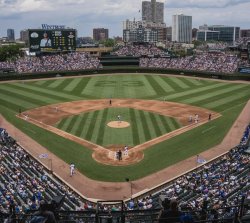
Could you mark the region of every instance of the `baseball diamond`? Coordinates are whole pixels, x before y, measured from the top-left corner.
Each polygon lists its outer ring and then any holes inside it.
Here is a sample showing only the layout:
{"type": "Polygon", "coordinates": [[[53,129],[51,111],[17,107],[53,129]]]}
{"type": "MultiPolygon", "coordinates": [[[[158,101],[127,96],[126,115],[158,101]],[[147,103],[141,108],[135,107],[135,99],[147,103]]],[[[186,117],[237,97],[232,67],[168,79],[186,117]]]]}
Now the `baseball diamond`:
{"type": "MultiPolygon", "coordinates": [[[[193,78],[178,77],[165,75],[138,75],[134,74],[126,75],[111,75],[65,78],[43,80],[2,83],[0,90],[1,112],[5,118],[57,156],[68,163],[74,162],[80,172],[92,179],[111,182],[124,181],[124,177],[128,177],[132,180],[139,179],[176,163],[182,160],[202,152],[220,143],[247,102],[250,96],[249,85],[245,84],[193,78]],[[129,144],[130,148],[171,131],[183,126],[183,122],[174,120],[172,115],[162,114],[163,109],[159,108],[157,112],[146,106],[139,108],[133,108],[129,106],[115,105],[115,100],[124,100],[122,99],[140,100],[145,106],[145,102],[153,101],[167,106],[171,111],[171,103],[194,106],[207,111],[203,117],[199,114],[202,119],[206,119],[206,123],[176,136],[147,146],[138,162],[131,165],[121,166],[103,165],[99,160],[92,159],[101,155],[88,149],[88,144],[82,144],[78,139],[77,143],[39,127],[17,117],[16,116],[20,110],[24,116],[31,120],[31,111],[37,112],[41,119],[44,115],[38,108],[49,107],[54,116],[60,118],[52,123],[59,129],[69,132],[71,136],[80,137],[90,140],[93,148],[99,148],[103,145],[109,147],[113,145],[115,149],[119,144],[122,148],[127,141],[107,141],[109,137],[101,126],[110,114],[116,119],[117,113],[126,114],[130,117],[130,124],[134,126],[130,131],[130,139],[129,144]],[[70,110],[65,110],[65,115],[62,120],[58,115],[62,112],[59,106],[63,104],[89,101],[97,105],[94,100],[102,100],[105,106],[84,113],[80,112],[72,114],[70,110]],[[210,111],[214,119],[207,122],[210,111]],[[108,102],[112,97],[112,107],[108,102]],[[221,115],[214,120],[217,114],[221,115]],[[205,130],[212,128],[209,132],[205,130]],[[114,109],[123,109],[118,111],[114,109]]],[[[194,111],[185,114],[184,122],[188,122],[189,115],[194,116],[198,112],[194,111]]],[[[42,119],[40,125],[46,125],[46,121],[42,119]]],[[[172,112],[180,109],[172,107],[172,112]]],[[[51,120],[47,112],[47,119],[51,120]]],[[[77,104],[74,109],[79,109],[77,104]]]]}
{"type": "Polygon", "coordinates": [[[214,119],[220,117],[220,114],[208,110],[193,106],[171,102],[150,100],[128,99],[113,99],[112,108],[109,102],[103,100],[79,101],[69,102],[32,109],[19,114],[19,117],[23,119],[71,140],[75,141],[95,151],[92,156],[97,161],[104,164],[121,165],[126,165],[141,161],[143,157],[139,151],[141,151],[169,138],[174,137],[184,132],[197,127],[209,121],[208,116],[211,115],[214,119]],[[111,149],[120,145],[120,149],[127,145],[131,148],[129,154],[125,159],[114,161],[113,159],[115,151],[113,152],[103,149],[112,145],[111,149]],[[119,125],[124,124],[121,120],[128,120],[131,124],[130,128],[117,129],[119,125]],[[112,124],[117,123],[116,129],[106,127],[106,122],[110,123],[110,119],[112,124]],[[199,116],[199,121],[198,119],[194,122],[189,120],[190,115],[199,116]],[[116,114],[119,114],[117,121],[111,121],[116,119],[116,114]]]}
{"type": "Polygon", "coordinates": [[[9,1],[0,2],[1,21],[0,36],[6,28],[7,34],[0,37],[0,222],[37,223],[225,223],[250,223],[250,40],[249,17],[246,12],[250,7],[250,1],[220,1],[214,2],[174,1],[153,0],[133,1],[59,1],[37,0],[9,1]],[[44,24],[31,28],[40,18],[53,24],[59,21],[59,25],[44,24]],[[197,24],[205,19],[207,24],[197,24]],[[20,39],[15,33],[20,30],[20,39]],[[177,13],[182,9],[187,13],[177,13]],[[92,30],[93,35],[85,34],[92,30]]]}

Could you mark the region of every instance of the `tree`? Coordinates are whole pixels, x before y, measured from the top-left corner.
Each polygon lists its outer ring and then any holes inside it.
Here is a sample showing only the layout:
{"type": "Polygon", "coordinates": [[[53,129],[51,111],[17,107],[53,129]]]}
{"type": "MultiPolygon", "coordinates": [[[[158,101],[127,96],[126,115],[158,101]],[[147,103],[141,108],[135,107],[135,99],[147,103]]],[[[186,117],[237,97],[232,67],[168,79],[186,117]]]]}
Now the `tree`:
{"type": "Polygon", "coordinates": [[[196,48],[204,43],[204,41],[194,40],[192,43],[194,44],[194,48],[196,48]]]}
{"type": "Polygon", "coordinates": [[[16,44],[15,45],[11,45],[5,46],[0,47],[0,61],[3,61],[15,59],[19,54],[21,46],[22,47],[24,46],[16,44]]]}
{"type": "Polygon", "coordinates": [[[99,42],[99,43],[104,45],[106,47],[114,47],[115,45],[115,40],[110,38],[105,40],[99,42]]]}

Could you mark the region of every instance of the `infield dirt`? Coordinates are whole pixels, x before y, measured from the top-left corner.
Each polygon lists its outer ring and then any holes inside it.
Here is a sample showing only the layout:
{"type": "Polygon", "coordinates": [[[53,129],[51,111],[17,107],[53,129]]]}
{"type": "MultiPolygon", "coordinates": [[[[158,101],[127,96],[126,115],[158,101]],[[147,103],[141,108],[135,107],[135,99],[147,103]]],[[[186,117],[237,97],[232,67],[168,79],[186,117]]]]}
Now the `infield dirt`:
{"type": "MultiPolygon", "coordinates": [[[[206,109],[189,105],[171,102],[150,100],[128,99],[112,99],[112,106],[109,104],[109,100],[102,99],[100,100],[92,100],[76,101],[50,105],[41,107],[26,111],[19,115],[19,117],[38,126],[78,143],[94,151],[92,156],[97,162],[108,165],[122,166],[123,165],[130,165],[138,162],[142,160],[144,156],[142,151],[151,146],[190,130],[208,122],[208,118],[209,114],[212,114],[212,119],[220,117],[220,114],[206,109]],[[115,152],[119,149],[123,149],[124,145],[120,147],[114,144],[113,148],[106,148],[61,130],[53,126],[62,119],[70,116],[92,111],[99,110],[110,107],[117,107],[132,108],[157,113],[166,116],[173,117],[181,123],[183,127],[153,139],[129,149],[129,155],[125,158],[121,160],[115,159],[115,152]],[[199,123],[189,122],[190,115],[194,117],[195,113],[199,115],[199,123]]],[[[117,124],[119,122],[113,121],[117,124]]]]}
{"type": "MultiPolygon", "coordinates": [[[[8,122],[0,115],[0,126],[7,129],[10,135],[16,139],[35,159],[39,154],[46,153],[53,159],[53,170],[56,175],[82,195],[87,198],[104,199],[112,200],[113,199],[125,199],[130,197],[130,187],[127,182],[114,183],[110,182],[102,182],[90,179],[78,172],[75,177],[69,177],[69,165],[59,158],[25,134],[8,122]]],[[[189,158],[148,176],[132,182],[133,184],[133,194],[145,192],[158,185],[177,177],[185,172],[197,167],[196,156],[193,156],[189,158]]],[[[208,150],[199,154],[206,160],[210,160],[226,152],[238,144],[247,124],[250,122],[250,101],[249,101],[235,122],[222,142],[222,143],[208,150]]],[[[50,166],[46,159],[38,160],[50,169],[50,166]]]]}

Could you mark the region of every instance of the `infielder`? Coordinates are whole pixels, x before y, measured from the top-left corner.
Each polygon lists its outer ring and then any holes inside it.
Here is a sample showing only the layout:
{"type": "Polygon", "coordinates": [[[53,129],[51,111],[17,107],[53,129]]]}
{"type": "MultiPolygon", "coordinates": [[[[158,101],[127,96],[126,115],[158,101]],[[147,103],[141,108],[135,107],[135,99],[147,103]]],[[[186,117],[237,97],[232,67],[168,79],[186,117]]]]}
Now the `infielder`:
{"type": "Polygon", "coordinates": [[[124,156],[128,156],[128,146],[125,146],[124,149],[124,156]]]}

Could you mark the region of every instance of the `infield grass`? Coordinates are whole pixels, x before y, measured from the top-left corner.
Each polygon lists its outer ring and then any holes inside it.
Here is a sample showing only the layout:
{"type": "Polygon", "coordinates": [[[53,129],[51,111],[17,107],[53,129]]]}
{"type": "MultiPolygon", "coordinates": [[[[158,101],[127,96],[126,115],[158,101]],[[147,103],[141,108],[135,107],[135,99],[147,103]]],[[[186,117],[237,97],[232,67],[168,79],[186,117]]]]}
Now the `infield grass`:
{"type": "Polygon", "coordinates": [[[63,119],[55,125],[55,127],[72,134],[97,144],[107,147],[113,145],[126,145],[130,147],[143,143],[152,139],[160,136],[177,129],[181,127],[181,124],[175,119],[171,117],[164,116],[157,114],[145,111],[128,108],[108,108],[106,109],[84,113],[79,115],[71,116],[63,119]],[[130,126],[125,128],[112,128],[106,125],[112,121],[117,121],[117,115],[121,115],[121,120],[130,123],[130,126]],[[79,124],[83,121],[81,120],[85,120],[83,124],[79,124]],[[138,131],[138,126],[140,127],[140,131],[138,131]]]}
{"type": "MultiPolygon", "coordinates": [[[[111,75],[109,76],[101,76],[81,78],[72,78],[47,80],[26,82],[4,83],[0,83],[0,112],[6,119],[28,135],[62,159],[69,163],[74,162],[79,170],[87,176],[93,179],[105,181],[125,181],[126,177],[134,180],[155,172],[186,158],[204,151],[221,142],[246,103],[250,98],[250,85],[244,84],[227,83],[210,80],[199,80],[187,78],[167,77],[155,75],[111,75]],[[19,119],[15,117],[20,108],[24,111],[33,108],[55,103],[77,100],[84,100],[104,98],[132,98],[160,100],[167,100],[176,102],[189,104],[214,110],[221,113],[221,117],[206,124],[191,130],[171,139],[160,143],[144,151],[144,158],[140,163],[122,167],[115,167],[103,165],[96,162],[91,157],[92,151],[80,145],[31,124],[19,119]]],[[[59,123],[57,127],[63,128],[81,137],[85,136],[94,140],[99,144],[105,144],[105,131],[95,129],[93,126],[100,126],[108,120],[109,112],[104,110],[84,115],[83,117],[77,116],[59,123]],[[88,128],[86,124],[90,119],[93,120],[88,128]],[[84,132],[80,126],[86,126],[86,132],[84,132]],[[97,117],[103,117],[101,120],[97,117]]],[[[145,132],[141,138],[138,133],[151,128],[150,122],[157,122],[161,123],[154,129],[155,135],[164,130],[166,121],[159,116],[146,115],[137,110],[130,110],[126,113],[130,115],[131,121],[136,120],[139,114],[141,119],[148,118],[147,124],[148,128],[137,121],[132,131],[134,145],[140,143],[142,139],[149,137],[145,132]]]]}

